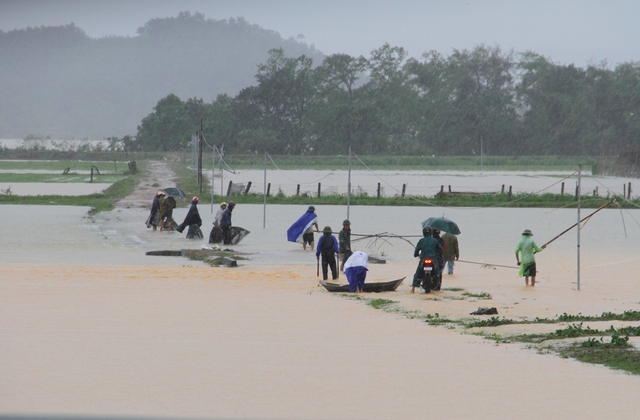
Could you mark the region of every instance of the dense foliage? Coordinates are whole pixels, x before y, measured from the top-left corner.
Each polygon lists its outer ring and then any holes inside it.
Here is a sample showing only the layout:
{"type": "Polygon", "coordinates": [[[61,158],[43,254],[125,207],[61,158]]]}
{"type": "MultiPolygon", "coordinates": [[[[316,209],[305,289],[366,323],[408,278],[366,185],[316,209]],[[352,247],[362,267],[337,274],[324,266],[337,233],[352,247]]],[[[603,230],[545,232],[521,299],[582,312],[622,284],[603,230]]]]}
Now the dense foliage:
{"type": "Polygon", "coordinates": [[[319,155],[345,154],[351,146],[357,153],[369,155],[521,155],[598,156],[617,155],[626,149],[640,145],[640,63],[624,63],[611,70],[603,63],[582,68],[555,64],[533,53],[516,54],[481,45],[471,50],[454,51],[448,58],[430,51],[419,59],[407,59],[405,49],[384,44],[367,58],[337,54],[327,57],[317,67],[307,55],[287,59],[282,49],[271,50],[267,62],[257,67],[256,85],[244,88],[236,97],[221,95],[211,103],[189,98],[185,103],[172,94],[159,101],[154,112],[144,119],[137,133],[137,140],[143,148],[174,150],[186,147],[202,121],[204,135],[210,142],[236,153],[304,154],[319,155]]]}

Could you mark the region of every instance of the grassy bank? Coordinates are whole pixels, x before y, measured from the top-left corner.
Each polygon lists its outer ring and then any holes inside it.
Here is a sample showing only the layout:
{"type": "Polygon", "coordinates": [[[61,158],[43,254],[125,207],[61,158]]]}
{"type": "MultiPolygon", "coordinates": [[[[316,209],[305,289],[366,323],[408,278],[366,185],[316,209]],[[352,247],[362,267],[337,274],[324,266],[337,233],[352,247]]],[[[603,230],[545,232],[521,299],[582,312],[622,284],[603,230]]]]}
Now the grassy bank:
{"type": "MultiPolygon", "coordinates": [[[[456,207],[471,207],[520,208],[577,208],[577,201],[574,195],[549,194],[539,195],[517,194],[512,195],[504,194],[483,194],[442,198],[418,196],[376,198],[366,195],[353,195],[349,201],[349,205],[381,206],[456,207]]],[[[331,195],[319,197],[274,195],[267,198],[267,204],[325,205],[347,205],[347,197],[340,195],[331,195]]],[[[249,194],[248,195],[215,197],[216,202],[233,200],[240,204],[261,204],[265,201],[263,195],[249,194]]],[[[581,201],[581,208],[597,208],[617,198],[582,196],[581,201]]],[[[618,197],[615,207],[628,208],[638,208],[640,200],[635,200],[628,202],[618,197]]],[[[202,196],[201,202],[210,203],[210,196],[202,196]]]]}
{"type": "MultiPolygon", "coordinates": [[[[640,326],[621,327],[617,329],[610,326],[602,330],[582,326],[584,322],[601,322],[605,324],[612,320],[632,322],[640,320],[640,311],[628,311],[621,313],[606,312],[598,316],[590,316],[562,314],[553,319],[515,320],[495,317],[479,320],[466,318],[458,319],[448,319],[441,317],[437,313],[433,314],[403,308],[398,302],[386,299],[368,299],[360,295],[342,294],[344,298],[364,300],[372,307],[393,314],[399,314],[411,319],[420,319],[431,325],[455,329],[459,329],[463,332],[482,336],[500,343],[520,343],[537,348],[540,352],[557,354],[561,357],[572,358],[583,362],[602,365],[640,376],[640,353],[629,342],[629,337],[640,337],[640,326]],[[505,334],[498,331],[491,331],[496,327],[512,324],[537,324],[537,323],[557,325],[556,331],[544,334],[505,334]],[[574,323],[566,325],[569,321],[574,323]]],[[[464,289],[442,289],[448,294],[439,298],[460,300],[474,297],[464,293],[464,289]]]]}

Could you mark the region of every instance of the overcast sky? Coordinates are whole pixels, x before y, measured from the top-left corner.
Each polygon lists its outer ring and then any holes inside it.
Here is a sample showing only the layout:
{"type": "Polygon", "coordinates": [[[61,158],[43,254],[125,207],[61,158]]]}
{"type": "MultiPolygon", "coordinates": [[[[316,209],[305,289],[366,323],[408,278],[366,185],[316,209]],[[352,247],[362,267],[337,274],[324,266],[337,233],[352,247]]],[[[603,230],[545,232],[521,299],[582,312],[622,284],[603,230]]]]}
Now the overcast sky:
{"type": "Polygon", "coordinates": [[[518,52],[532,51],[543,55],[558,64],[574,64],[580,67],[606,60],[611,68],[621,62],[640,61],[640,0],[353,0],[48,0],[0,0],[0,30],[6,31],[34,26],[49,26],[73,23],[95,38],[111,35],[135,37],[137,29],[153,18],[174,17],[181,11],[200,12],[208,19],[222,20],[232,17],[241,17],[264,28],[278,31],[283,38],[303,36],[306,43],[314,46],[325,54],[344,53],[369,57],[371,51],[387,43],[405,48],[411,56],[418,57],[426,51],[436,50],[448,57],[454,49],[471,49],[480,44],[518,52]]]}

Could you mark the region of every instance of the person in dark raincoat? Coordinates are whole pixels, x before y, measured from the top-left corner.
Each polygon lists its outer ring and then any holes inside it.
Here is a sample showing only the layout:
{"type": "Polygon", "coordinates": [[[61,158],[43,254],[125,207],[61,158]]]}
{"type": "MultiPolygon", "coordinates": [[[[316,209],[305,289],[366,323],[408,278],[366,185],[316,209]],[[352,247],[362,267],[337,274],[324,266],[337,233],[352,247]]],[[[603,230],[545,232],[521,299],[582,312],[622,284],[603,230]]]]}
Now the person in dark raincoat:
{"type": "MultiPolygon", "coordinates": [[[[191,205],[183,222],[178,227],[176,230],[181,233],[182,233],[186,226],[190,228],[187,235],[188,238],[190,231],[193,236],[196,226],[198,231],[202,224],[202,220],[199,214],[197,206],[199,199],[198,197],[194,197],[192,201],[191,205]]],[[[202,235],[200,232],[200,238],[202,235]]]]}
{"type": "Polygon", "coordinates": [[[146,222],[147,228],[153,227],[153,231],[156,231],[159,222],[160,216],[160,197],[163,192],[159,189],[153,199],[150,214],[146,222]]]}
{"type": "Polygon", "coordinates": [[[223,233],[223,245],[230,245],[231,243],[232,212],[236,204],[234,201],[230,201],[227,206],[222,215],[220,222],[220,227],[223,233]]]}
{"type": "Polygon", "coordinates": [[[338,242],[334,235],[333,236],[331,227],[327,226],[323,229],[323,234],[320,238],[316,250],[316,257],[318,261],[322,253],[322,263],[323,279],[328,280],[328,267],[331,267],[332,279],[337,279],[338,275],[336,263],[336,254],[339,254],[339,249],[338,242]]]}
{"type": "Polygon", "coordinates": [[[414,257],[421,257],[418,266],[414,275],[411,289],[411,293],[415,293],[415,287],[420,286],[420,279],[422,275],[423,263],[424,258],[431,257],[434,261],[436,266],[434,270],[437,270],[437,254],[443,252],[443,247],[436,239],[431,236],[431,228],[425,227],[423,230],[423,237],[418,242],[414,251],[414,257]]]}
{"type": "Polygon", "coordinates": [[[343,228],[339,234],[339,243],[341,264],[340,265],[340,271],[344,271],[344,266],[346,262],[352,254],[351,248],[350,237],[351,237],[350,222],[347,218],[343,222],[343,228]]]}

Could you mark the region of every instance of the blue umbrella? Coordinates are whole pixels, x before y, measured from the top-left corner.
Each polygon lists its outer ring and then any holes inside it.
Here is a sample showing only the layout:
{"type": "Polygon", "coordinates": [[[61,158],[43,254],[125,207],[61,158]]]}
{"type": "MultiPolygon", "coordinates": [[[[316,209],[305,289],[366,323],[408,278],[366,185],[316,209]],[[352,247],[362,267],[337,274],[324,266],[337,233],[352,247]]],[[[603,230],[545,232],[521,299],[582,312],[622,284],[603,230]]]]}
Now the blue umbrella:
{"type": "Polygon", "coordinates": [[[456,223],[444,217],[432,217],[427,219],[422,222],[422,228],[428,227],[455,235],[461,234],[461,232],[456,223]]]}

